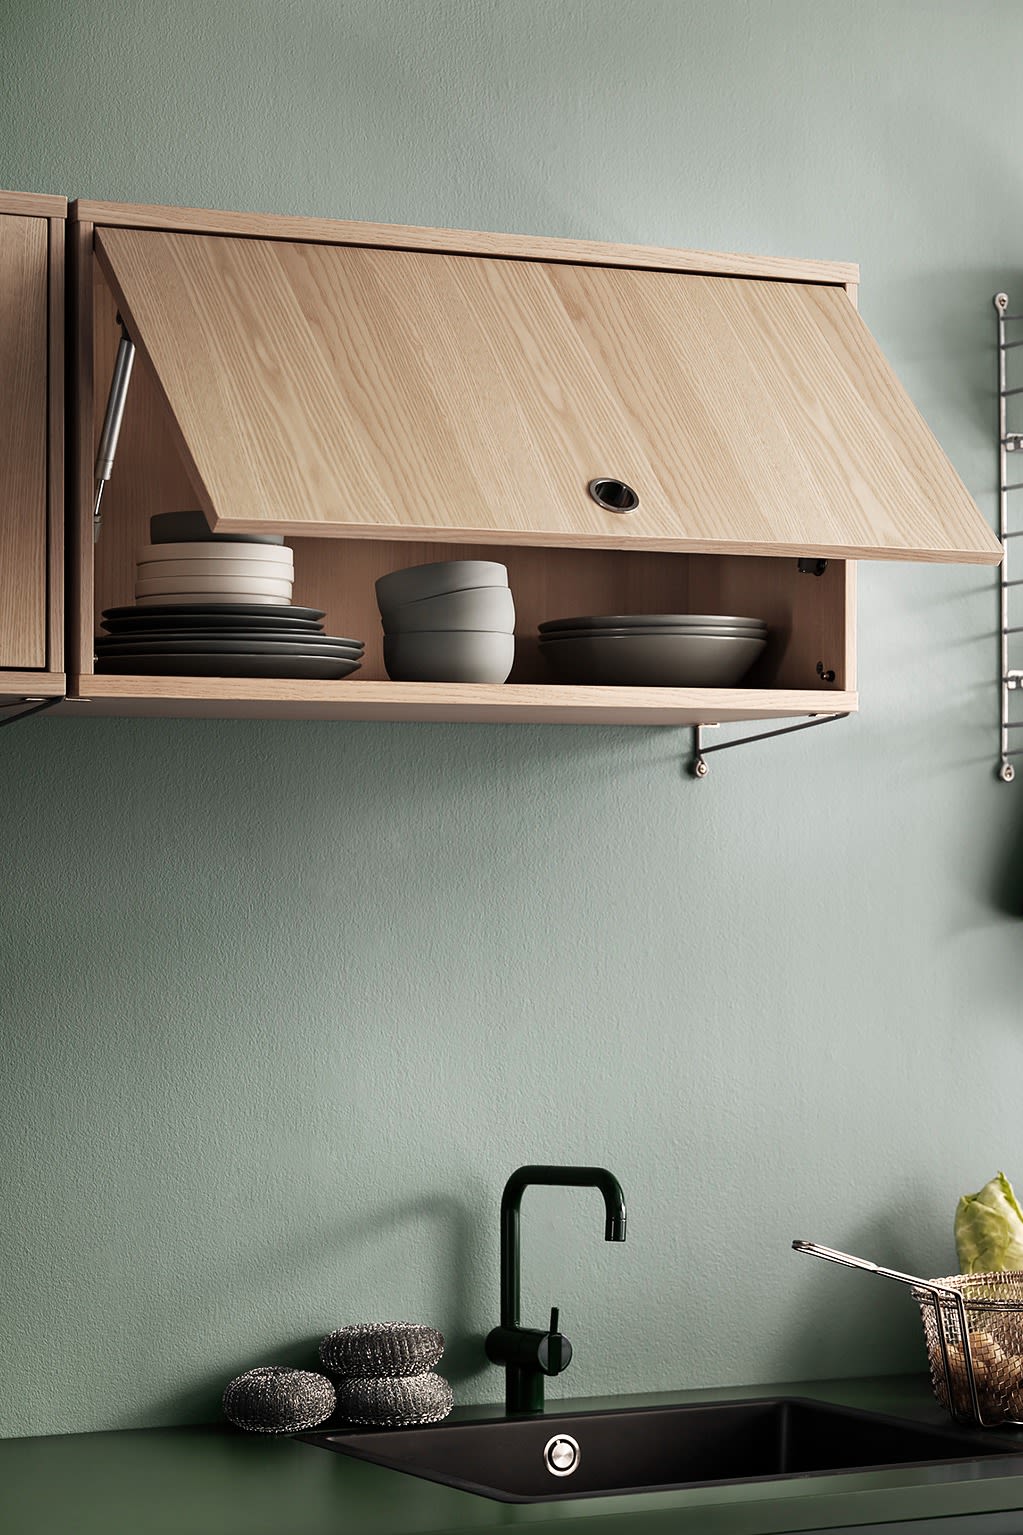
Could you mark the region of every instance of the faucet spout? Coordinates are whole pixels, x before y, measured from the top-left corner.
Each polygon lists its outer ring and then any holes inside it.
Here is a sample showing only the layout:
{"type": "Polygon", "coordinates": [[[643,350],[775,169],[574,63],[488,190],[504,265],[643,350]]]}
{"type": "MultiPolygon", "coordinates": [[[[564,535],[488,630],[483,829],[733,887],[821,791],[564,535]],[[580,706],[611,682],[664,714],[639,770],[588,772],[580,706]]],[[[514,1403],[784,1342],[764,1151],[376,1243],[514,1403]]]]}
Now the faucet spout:
{"type": "Polygon", "coordinates": [[[571,1359],[571,1346],[553,1324],[549,1335],[520,1328],[520,1211],[522,1195],[530,1184],[575,1187],[595,1187],[602,1193],[605,1209],[604,1240],[620,1242],[626,1240],[626,1206],[619,1180],[606,1168],[585,1166],[528,1165],[518,1169],[508,1178],[501,1201],[501,1324],[487,1338],[487,1353],[492,1362],[506,1364],[506,1404],[508,1412],[538,1412],[543,1410],[543,1375],[560,1373],[571,1359]]]}
{"type": "Polygon", "coordinates": [[[522,1195],[529,1185],[596,1187],[603,1195],[605,1210],[604,1240],[623,1242],[626,1238],[626,1209],[624,1195],[617,1178],[606,1168],[586,1166],[530,1165],[517,1169],[507,1180],[501,1203],[501,1326],[519,1327],[521,1271],[520,1242],[520,1211],[522,1195]]]}

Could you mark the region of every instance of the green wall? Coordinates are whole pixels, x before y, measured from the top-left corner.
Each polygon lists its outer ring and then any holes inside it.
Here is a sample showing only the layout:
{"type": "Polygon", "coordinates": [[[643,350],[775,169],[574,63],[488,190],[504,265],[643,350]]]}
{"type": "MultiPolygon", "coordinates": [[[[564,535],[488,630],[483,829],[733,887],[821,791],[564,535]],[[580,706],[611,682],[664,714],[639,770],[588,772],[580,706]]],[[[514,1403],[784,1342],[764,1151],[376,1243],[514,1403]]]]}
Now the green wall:
{"type": "MultiPolygon", "coordinates": [[[[630,1200],[629,1243],[605,1247],[595,1193],[531,1191],[524,1210],[524,1315],[539,1322],[557,1301],[577,1356],[550,1396],[920,1369],[919,1323],[905,1294],[791,1255],[789,1239],[806,1235],[926,1274],[950,1271],[952,1207],[1000,1166],[1023,1183],[1019,1103],[1023,790],[996,784],[996,604],[991,570],[910,567],[861,569],[861,716],[834,727],[717,757],[705,783],[685,777],[686,733],[619,729],[34,720],[0,735],[0,1431],[14,1435],[209,1419],[227,1378],[256,1362],[311,1359],[311,1340],[343,1322],[410,1316],[441,1325],[459,1400],[497,1400],[501,1376],[481,1361],[480,1337],[497,1318],[497,1206],[507,1172],[529,1159],[606,1162],[630,1200]]],[[[862,312],[985,511],[994,513],[993,292],[1023,288],[1023,11],[1011,0],[614,0],[0,0],[0,185],[69,194],[860,260],[862,312]]]]}

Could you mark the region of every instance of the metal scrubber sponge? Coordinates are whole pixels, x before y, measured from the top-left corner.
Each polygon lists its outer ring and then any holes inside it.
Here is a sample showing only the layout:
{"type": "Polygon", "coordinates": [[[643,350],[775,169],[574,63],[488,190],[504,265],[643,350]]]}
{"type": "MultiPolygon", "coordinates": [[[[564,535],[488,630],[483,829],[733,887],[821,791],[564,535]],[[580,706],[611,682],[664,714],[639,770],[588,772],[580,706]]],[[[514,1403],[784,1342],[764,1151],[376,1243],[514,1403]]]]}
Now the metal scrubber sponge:
{"type": "Polygon", "coordinates": [[[453,1407],[453,1395],[449,1383],[435,1372],[428,1371],[415,1376],[363,1378],[347,1378],[337,1381],[337,1403],[339,1416],[353,1424],[393,1427],[415,1426],[437,1422],[447,1417],[453,1407]]]}
{"type": "Polygon", "coordinates": [[[315,1427],[331,1416],[337,1402],[333,1385],[325,1376],[313,1372],[277,1366],[265,1366],[251,1369],[230,1382],[223,1394],[223,1409],[228,1420],[240,1428],[256,1433],[288,1433],[315,1427]]]}
{"type": "Polygon", "coordinates": [[[364,1380],[371,1377],[415,1377],[432,1370],[443,1354],[445,1343],[443,1335],[435,1328],[411,1322],[365,1324],[343,1327],[324,1337],[320,1345],[320,1361],[333,1374],[364,1380]]]}

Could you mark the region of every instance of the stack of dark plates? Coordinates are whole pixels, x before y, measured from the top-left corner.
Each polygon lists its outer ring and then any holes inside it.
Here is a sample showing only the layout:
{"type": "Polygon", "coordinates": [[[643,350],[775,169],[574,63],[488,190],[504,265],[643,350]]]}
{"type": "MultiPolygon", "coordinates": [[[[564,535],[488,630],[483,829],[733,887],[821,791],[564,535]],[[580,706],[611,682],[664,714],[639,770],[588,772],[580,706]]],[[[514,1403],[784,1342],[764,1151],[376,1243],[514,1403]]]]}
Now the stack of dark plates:
{"type": "Polygon", "coordinates": [[[323,633],[324,611],[295,606],[212,602],[207,604],[181,603],[111,608],[102,613],[104,634],[95,639],[97,670],[106,673],[338,680],[356,671],[361,663],[365,643],[355,639],[328,636],[323,633]]]}
{"type": "Polygon", "coordinates": [[[539,625],[541,653],[559,680],[578,684],[693,687],[734,687],[764,651],[768,632],[764,620],[745,616],[694,614],[627,614],[556,619],[539,625]]]}

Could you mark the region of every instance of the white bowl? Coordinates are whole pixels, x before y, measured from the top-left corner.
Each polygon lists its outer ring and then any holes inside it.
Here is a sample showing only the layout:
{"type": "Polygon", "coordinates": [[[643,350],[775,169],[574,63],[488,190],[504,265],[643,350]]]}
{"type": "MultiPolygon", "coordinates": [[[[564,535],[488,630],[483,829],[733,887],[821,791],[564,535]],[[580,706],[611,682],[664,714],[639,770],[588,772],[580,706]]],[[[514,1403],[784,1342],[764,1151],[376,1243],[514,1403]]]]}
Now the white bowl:
{"type": "Polygon", "coordinates": [[[384,631],[388,634],[430,631],[485,631],[513,634],[515,624],[515,611],[511,590],[506,586],[489,586],[452,592],[389,609],[384,618],[384,631]]]}
{"type": "Polygon", "coordinates": [[[144,544],[137,552],[136,559],[138,563],[171,561],[185,559],[199,559],[213,561],[242,559],[249,561],[276,563],[286,562],[293,563],[293,550],[288,546],[237,542],[218,542],[213,538],[204,542],[193,541],[144,544]]]}
{"type": "Polygon", "coordinates": [[[384,639],[384,663],[389,677],[396,681],[502,683],[507,679],[514,661],[515,635],[485,631],[447,631],[388,635],[384,639]]]}
{"type": "Polygon", "coordinates": [[[496,562],[480,561],[442,561],[396,570],[378,579],[375,584],[378,603],[381,613],[386,617],[396,607],[407,603],[435,597],[452,591],[490,586],[508,586],[507,567],[496,562]]]}
{"type": "Polygon", "coordinates": [[[136,579],[166,579],[184,576],[200,576],[204,578],[219,578],[223,576],[238,578],[252,577],[258,580],[271,579],[293,581],[294,577],[293,563],[282,561],[275,563],[250,561],[246,559],[223,560],[184,559],[176,560],[140,562],[136,567],[136,579]]]}
{"type": "Polygon", "coordinates": [[[183,591],[214,593],[246,593],[256,597],[267,596],[277,596],[290,600],[293,585],[292,581],[283,579],[259,579],[251,577],[210,576],[183,576],[136,580],[135,585],[135,597],[162,594],[177,594],[183,591]]]}

